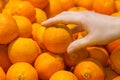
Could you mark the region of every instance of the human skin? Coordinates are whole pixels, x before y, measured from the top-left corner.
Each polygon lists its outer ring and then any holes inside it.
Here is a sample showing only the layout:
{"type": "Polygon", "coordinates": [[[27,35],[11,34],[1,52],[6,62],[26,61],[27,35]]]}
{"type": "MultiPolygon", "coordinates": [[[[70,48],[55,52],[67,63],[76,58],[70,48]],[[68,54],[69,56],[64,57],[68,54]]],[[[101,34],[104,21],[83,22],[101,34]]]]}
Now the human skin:
{"type": "Polygon", "coordinates": [[[90,11],[74,12],[68,11],[64,11],[66,12],[63,12],[54,17],[50,18],[47,20],[41,23],[43,25],[47,27],[52,25],[60,23],[65,24],[73,23],[79,25],[79,28],[77,29],[81,29],[78,31],[85,30],[89,33],[86,36],[80,39],[78,39],[74,41],[68,46],[67,51],[69,53],[74,53],[76,51],[81,50],[79,49],[83,48],[87,46],[96,45],[104,45],[109,43],[119,38],[120,38],[120,18],[102,14],[90,11]]]}

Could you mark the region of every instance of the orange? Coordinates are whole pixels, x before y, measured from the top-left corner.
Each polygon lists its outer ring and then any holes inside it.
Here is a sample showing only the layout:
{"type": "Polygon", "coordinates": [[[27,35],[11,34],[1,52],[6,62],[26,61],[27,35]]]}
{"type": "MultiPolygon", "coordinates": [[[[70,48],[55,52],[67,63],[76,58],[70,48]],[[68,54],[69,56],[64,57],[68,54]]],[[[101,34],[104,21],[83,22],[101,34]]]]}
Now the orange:
{"type": "Polygon", "coordinates": [[[70,8],[75,6],[74,0],[59,0],[61,5],[64,10],[68,10],[70,8]]]}
{"type": "Polygon", "coordinates": [[[7,51],[8,47],[7,45],[0,45],[0,65],[3,69],[5,71],[5,73],[12,64],[9,59],[8,56],[8,49],[7,51]]]}
{"type": "Polygon", "coordinates": [[[49,0],[49,4],[47,6],[44,10],[46,13],[48,17],[48,18],[53,17],[58,14],[62,12],[63,10],[64,12],[64,10],[61,4],[60,0],[49,0]]]}
{"type": "Polygon", "coordinates": [[[63,58],[58,55],[53,54],[49,52],[45,52],[41,54],[40,54],[35,61],[34,66],[38,73],[40,79],[43,80],[47,80],[56,72],[60,70],[63,70],[64,68],[64,63],[63,58]]]}
{"type": "Polygon", "coordinates": [[[115,0],[115,5],[116,11],[120,11],[120,0],[115,0]]]}
{"type": "Polygon", "coordinates": [[[113,71],[111,67],[106,67],[105,70],[106,75],[105,80],[114,80],[112,79],[118,76],[118,74],[117,73],[113,71]]]}
{"type": "Polygon", "coordinates": [[[78,35],[77,39],[79,39],[85,37],[87,35],[87,31],[82,31],[78,33],[78,35]]]}
{"type": "Polygon", "coordinates": [[[32,33],[32,24],[29,19],[23,16],[13,16],[17,23],[19,31],[19,37],[30,37],[32,33]]]}
{"type": "Polygon", "coordinates": [[[113,0],[94,0],[93,6],[93,10],[96,12],[109,15],[113,14],[115,11],[115,1],[113,0]]]}
{"type": "Polygon", "coordinates": [[[113,80],[120,80],[120,76],[118,76],[112,79],[113,80]]]}
{"type": "Polygon", "coordinates": [[[75,66],[82,60],[88,57],[88,53],[85,47],[84,49],[82,49],[77,52],[70,54],[67,53],[63,54],[64,60],[66,65],[70,67],[75,66]]]}
{"type": "Polygon", "coordinates": [[[120,62],[120,46],[118,46],[118,47],[114,49],[110,56],[110,62],[113,70],[119,74],[120,74],[120,65],[119,60],[120,62]]]}
{"type": "Polygon", "coordinates": [[[6,76],[4,71],[3,70],[1,66],[0,67],[0,80],[6,80],[6,76]]]}
{"type": "Polygon", "coordinates": [[[38,80],[38,77],[37,72],[33,66],[28,63],[24,62],[19,62],[14,64],[8,69],[8,70],[6,74],[6,80],[38,80]]]}
{"type": "Polygon", "coordinates": [[[60,25],[62,24],[58,25],[52,26],[48,28],[44,31],[43,38],[43,42],[46,48],[50,51],[54,53],[59,54],[65,53],[68,46],[73,40],[72,37],[72,35],[69,30],[65,25],[60,25]]]}
{"type": "Polygon", "coordinates": [[[31,26],[33,27],[32,34],[34,40],[37,41],[38,45],[43,49],[45,49],[45,47],[43,41],[43,34],[46,28],[46,27],[43,26],[38,23],[35,23],[31,26]]]}
{"type": "Polygon", "coordinates": [[[0,44],[7,44],[11,42],[13,40],[18,36],[18,27],[16,22],[12,16],[5,14],[1,13],[0,16],[0,44]]]}
{"type": "Polygon", "coordinates": [[[105,76],[104,68],[103,68],[101,64],[94,59],[90,58],[92,59],[86,59],[82,61],[77,64],[74,70],[74,74],[78,77],[79,80],[104,80],[105,76]]]}
{"type": "Polygon", "coordinates": [[[87,10],[85,7],[75,7],[77,6],[70,8],[69,7],[68,11],[78,11],[76,12],[87,10]]]}
{"type": "Polygon", "coordinates": [[[73,39],[74,40],[77,38],[78,34],[76,31],[78,31],[78,28],[75,27],[78,25],[74,24],[67,24],[66,26],[71,30],[73,39]]]}
{"type": "Polygon", "coordinates": [[[37,8],[43,9],[48,5],[49,1],[50,0],[27,0],[27,1],[31,2],[32,5],[37,8]]]}
{"type": "Polygon", "coordinates": [[[78,39],[83,38],[82,34],[80,33],[82,32],[79,32],[77,38],[78,39]]]}
{"type": "Polygon", "coordinates": [[[7,6],[5,8],[3,12],[6,13],[13,15],[18,15],[27,17],[32,23],[33,21],[34,23],[35,19],[36,12],[34,7],[30,2],[26,1],[14,1],[16,2],[13,1],[11,2],[9,2],[7,6]]]}
{"type": "Polygon", "coordinates": [[[78,25],[74,24],[67,24],[67,27],[72,30],[73,29],[78,25]]]}
{"type": "Polygon", "coordinates": [[[36,37],[38,28],[41,26],[39,23],[33,23],[32,26],[32,38],[35,40],[38,38],[36,37]]]}
{"type": "Polygon", "coordinates": [[[33,62],[36,58],[41,52],[41,50],[36,42],[37,41],[35,41],[30,38],[23,38],[19,37],[19,38],[12,42],[10,44],[8,48],[8,55],[12,63],[21,62],[21,61],[30,63],[34,63],[33,62]]]}
{"type": "Polygon", "coordinates": [[[119,46],[120,46],[120,39],[118,39],[108,44],[107,45],[106,47],[107,49],[110,53],[111,54],[113,50],[119,46]]]}
{"type": "Polygon", "coordinates": [[[3,0],[0,0],[0,14],[4,8],[5,5],[7,1],[3,0]]]}
{"type": "Polygon", "coordinates": [[[75,0],[75,2],[76,6],[80,6],[86,8],[87,9],[91,9],[89,10],[93,9],[93,1],[95,0],[75,0]]]}
{"type": "Polygon", "coordinates": [[[87,50],[89,54],[88,54],[90,58],[93,58],[97,60],[104,66],[106,66],[108,62],[109,56],[109,55],[106,49],[102,47],[92,46],[94,47],[87,47],[87,50]]]}
{"type": "Polygon", "coordinates": [[[38,23],[40,23],[46,20],[47,20],[47,15],[42,9],[36,8],[35,7],[36,13],[36,20],[34,20],[38,23]]]}
{"type": "Polygon", "coordinates": [[[62,70],[55,72],[50,78],[50,80],[79,80],[77,78],[72,72],[64,70],[62,70]]]}
{"type": "Polygon", "coordinates": [[[5,9],[8,8],[6,9],[11,8],[14,6],[13,4],[19,3],[17,2],[22,0],[6,0],[7,2],[5,6],[5,9]]]}
{"type": "Polygon", "coordinates": [[[120,17],[120,12],[116,12],[112,14],[112,16],[119,17],[120,17]]]}

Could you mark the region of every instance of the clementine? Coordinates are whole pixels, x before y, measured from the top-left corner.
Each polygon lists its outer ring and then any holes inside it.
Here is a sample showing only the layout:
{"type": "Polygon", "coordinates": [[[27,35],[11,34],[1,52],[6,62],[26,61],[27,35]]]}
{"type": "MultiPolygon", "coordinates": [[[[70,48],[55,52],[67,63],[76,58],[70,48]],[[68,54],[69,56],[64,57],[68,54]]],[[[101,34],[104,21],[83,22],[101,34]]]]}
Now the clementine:
{"type": "Polygon", "coordinates": [[[118,76],[112,79],[113,80],[120,80],[120,76],[118,76]]]}
{"type": "Polygon", "coordinates": [[[118,11],[119,12],[115,12],[111,15],[115,17],[120,17],[120,12],[118,11]]]}
{"type": "Polygon", "coordinates": [[[43,42],[46,48],[50,51],[57,54],[61,54],[65,53],[68,46],[73,40],[72,38],[72,34],[71,34],[69,29],[64,25],[59,24],[61,25],[52,26],[48,28],[46,28],[43,34],[43,42]]]}
{"type": "Polygon", "coordinates": [[[120,74],[120,66],[119,68],[120,65],[119,60],[120,60],[119,56],[120,58],[120,46],[119,46],[113,50],[110,56],[110,61],[112,69],[119,74],[120,74]]]}
{"type": "Polygon", "coordinates": [[[76,7],[77,6],[84,7],[84,8],[92,10],[93,8],[93,1],[95,0],[75,0],[76,7]]]}
{"type": "Polygon", "coordinates": [[[43,9],[48,5],[49,1],[50,0],[27,0],[27,1],[31,2],[32,5],[37,8],[43,9]]]}
{"type": "Polygon", "coordinates": [[[47,20],[47,15],[42,9],[36,8],[35,7],[36,13],[36,20],[34,20],[38,23],[40,23],[46,20],[47,20]]]}
{"type": "Polygon", "coordinates": [[[120,11],[120,0],[115,0],[115,7],[117,12],[120,11]]]}
{"type": "Polygon", "coordinates": [[[110,53],[111,54],[113,50],[119,46],[120,46],[120,39],[118,39],[114,41],[108,44],[107,44],[106,48],[110,53]]]}
{"type": "Polygon", "coordinates": [[[13,40],[18,36],[18,27],[16,22],[12,16],[5,14],[1,13],[0,16],[0,44],[7,44],[11,42],[13,40]]]}
{"type": "Polygon", "coordinates": [[[46,49],[43,42],[43,34],[46,28],[46,27],[43,26],[38,23],[35,23],[31,26],[33,27],[32,34],[33,38],[38,44],[42,49],[46,49]]]}
{"type": "Polygon", "coordinates": [[[99,61],[103,66],[107,66],[108,61],[109,57],[109,55],[106,49],[102,47],[99,47],[95,46],[97,47],[94,46],[92,47],[87,47],[87,49],[89,57],[93,58],[99,61]]]}
{"type": "Polygon", "coordinates": [[[21,1],[17,0],[19,1],[12,1],[8,3],[7,4],[4,10],[2,11],[5,13],[7,13],[11,15],[18,15],[27,17],[31,22],[34,22],[35,21],[35,17],[36,13],[34,6],[28,1],[21,1]]]}
{"type": "Polygon", "coordinates": [[[8,70],[6,74],[6,80],[38,80],[38,77],[37,72],[34,67],[30,64],[25,62],[19,62],[14,64],[13,64],[8,70]]]}
{"type": "Polygon", "coordinates": [[[77,12],[87,10],[85,7],[78,7],[74,6],[76,7],[72,7],[67,10],[70,11],[76,11],[77,12]]]}
{"type": "Polygon", "coordinates": [[[60,1],[61,0],[49,0],[49,3],[44,10],[46,13],[48,17],[49,18],[54,16],[62,12],[63,11],[65,10],[63,9],[60,1]]]}
{"type": "Polygon", "coordinates": [[[21,61],[30,63],[34,63],[33,62],[36,58],[41,52],[41,50],[36,41],[35,41],[30,38],[24,38],[20,37],[15,40],[16,41],[11,42],[9,46],[8,47],[8,55],[12,63],[21,62],[21,61]]]}
{"type": "Polygon", "coordinates": [[[36,70],[37,70],[38,74],[40,79],[44,80],[48,80],[54,73],[60,70],[63,70],[65,66],[64,63],[63,58],[58,55],[53,54],[49,52],[45,52],[41,54],[40,54],[35,61],[34,65],[36,70]]]}
{"type": "Polygon", "coordinates": [[[50,78],[50,80],[79,80],[77,78],[72,72],[64,70],[62,70],[55,72],[50,78]]]}
{"type": "Polygon", "coordinates": [[[0,67],[0,80],[7,80],[5,79],[6,77],[5,72],[3,70],[1,66],[0,67]]]}
{"type": "Polygon", "coordinates": [[[93,5],[93,10],[96,12],[104,14],[110,15],[115,12],[115,1],[113,0],[94,0],[93,5]]]}
{"type": "Polygon", "coordinates": [[[74,70],[74,74],[78,77],[79,80],[104,80],[105,76],[104,68],[102,66],[99,62],[94,59],[90,58],[88,59],[86,59],[82,61],[77,64],[74,70]]]}
{"type": "Polygon", "coordinates": [[[63,54],[64,60],[66,65],[70,67],[75,66],[82,60],[88,57],[88,53],[85,47],[84,49],[82,49],[74,53],[70,54],[67,53],[63,54]]]}
{"type": "Polygon", "coordinates": [[[19,37],[30,37],[32,34],[32,24],[29,19],[23,16],[13,16],[13,17],[16,21],[18,26],[19,32],[19,37]]]}

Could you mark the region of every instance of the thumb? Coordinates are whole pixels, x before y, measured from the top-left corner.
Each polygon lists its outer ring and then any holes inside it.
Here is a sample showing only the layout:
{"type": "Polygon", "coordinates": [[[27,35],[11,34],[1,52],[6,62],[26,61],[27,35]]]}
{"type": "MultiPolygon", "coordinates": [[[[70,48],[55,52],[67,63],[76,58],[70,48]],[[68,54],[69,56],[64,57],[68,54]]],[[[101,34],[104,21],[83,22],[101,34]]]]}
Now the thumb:
{"type": "Polygon", "coordinates": [[[88,35],[81,39],[79,39],[74,41],[68,46],[67,51],[69,54],[72,53],[74,53],[80,51],[80,49],[85,48],[87,46],[94,45],[95,44],[93,40],[91,39],[93,39],[92,36],[93,35],[88,34],[88,35]]]}

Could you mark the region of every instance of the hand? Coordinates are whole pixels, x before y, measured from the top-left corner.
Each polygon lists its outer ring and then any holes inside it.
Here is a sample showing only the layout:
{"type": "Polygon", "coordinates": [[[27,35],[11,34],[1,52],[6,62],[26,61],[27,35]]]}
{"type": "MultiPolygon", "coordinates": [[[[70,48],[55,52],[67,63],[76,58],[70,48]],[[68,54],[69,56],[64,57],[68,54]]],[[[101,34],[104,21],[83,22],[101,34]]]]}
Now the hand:
{"type": "Polygon", "coordinates": [[[72,23],[76,24],[80,26],[89,33],[84,37],[81,39],[76,40],[71,43],[68,47],[67,52],[69,53],[73,53],[73,52],[81,49],[82,48],[87,47],[85,46],[96,45],[103,45],[107,44],[112,41],[119,38],[120,36],[120,18],[101,14],[89,11],[85,11],[81,12],[63,12],[58,15],[43,22],[41,24],[45,26],[49,26],[55,24],[61,23],[66,24],[72,23]]]}

